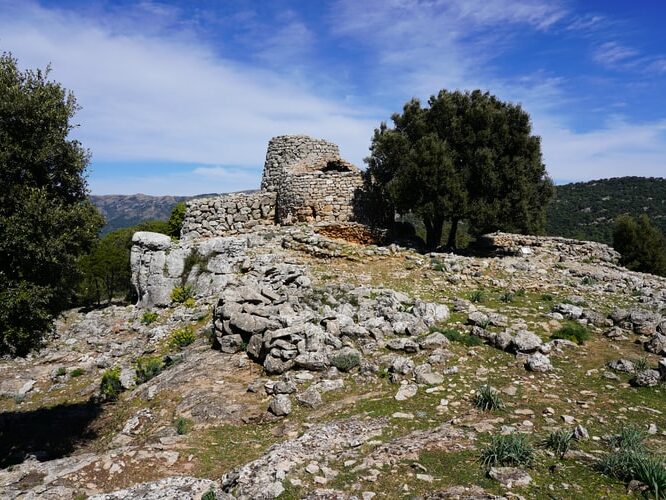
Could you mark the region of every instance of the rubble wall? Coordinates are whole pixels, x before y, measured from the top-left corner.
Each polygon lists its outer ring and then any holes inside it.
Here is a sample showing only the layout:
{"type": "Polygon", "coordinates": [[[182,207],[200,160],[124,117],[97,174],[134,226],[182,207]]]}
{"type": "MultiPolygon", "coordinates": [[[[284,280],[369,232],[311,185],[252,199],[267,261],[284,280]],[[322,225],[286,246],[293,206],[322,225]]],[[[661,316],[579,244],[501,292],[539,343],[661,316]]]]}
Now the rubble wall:
{"type": "Polygon", "coordinates": [[[207,238],[232,234],[242,232],[261,224],[266,225],[275,223],[276,209],[276,193],[270,192],[260,192],[256,193],[238,193],[208,198],[193,199],[187,202],[187,208],[181,232],[181,239],[207,238]]]}

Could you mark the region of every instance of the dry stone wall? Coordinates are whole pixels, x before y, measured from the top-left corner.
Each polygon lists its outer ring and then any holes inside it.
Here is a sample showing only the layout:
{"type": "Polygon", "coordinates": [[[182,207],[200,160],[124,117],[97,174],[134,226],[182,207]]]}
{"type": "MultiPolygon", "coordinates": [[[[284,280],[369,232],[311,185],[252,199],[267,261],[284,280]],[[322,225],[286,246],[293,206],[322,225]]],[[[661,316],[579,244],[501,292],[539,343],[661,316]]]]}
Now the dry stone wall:
{"type": "Polygon", "coordinates": [[[187,208],[180,236],[185,239],[207,238],[232,234],[242,232],[261,224],[266,225],[275,223],[276,207],[276,193],[268,192],[249,193],[240,193],[208,198],[195,199],[187,202],[187,208]]]}
{"type": "Polygon", "coordinates": [[[357,172],[326,172],[318,171],[313,173],[295,174],[288,174],[285,178],[283,189],[279,192],[278,205],[278,217],[281,222],[286,224],[298,222],[328,221],[332,222],[351,221],[355,220],[355,211],[354,206],[356,194],[362,187],[363,181],[361,175],[357,172]]]}
{"type": "Polygon", "coordinates": [[[274,137],[269,141],[261,185],[261,191],[280,191],[285,184],[286,177],[290,173],[302,173],[320,171],[325,168],[328,162],[334,162],[340,160],[339,146],[325,140],[315,139],[301,135],[285,135],[274,137]]]}

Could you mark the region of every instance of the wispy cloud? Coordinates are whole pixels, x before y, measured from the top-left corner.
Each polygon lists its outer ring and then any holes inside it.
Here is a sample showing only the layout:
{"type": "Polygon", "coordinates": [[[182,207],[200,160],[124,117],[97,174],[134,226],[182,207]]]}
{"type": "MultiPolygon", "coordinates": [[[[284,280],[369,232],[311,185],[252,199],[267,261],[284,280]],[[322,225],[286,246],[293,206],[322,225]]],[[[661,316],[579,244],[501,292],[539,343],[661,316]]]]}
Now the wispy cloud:
{"type": "Polygon", "coordinates": [[[54,69],[52,76],[74,91],[83,109],[76,117],[81,126],[76,133],[98,160],[156,160],[241,165],[262,165],[266,144],[270,136],[287,133],[305,133],[330,139],[343,144],[343,154],[357,163],[366,155],[371,130],[377,119],[363,109],[320,97],[300,81],[286,78],[281,74],[219,57],[209,45],[193,36],[192,32],[170,30],[169,35],[122,30],[118,33],[111,25],[67,12],[46,9],[34,4],[22,4],[20,8],[2,4],[5,15],[0,17],[0,48],[12,51],[23,67],[43,67],[51,61],[54,69]]]}
{"type": "Polygon", "coordinates": [[[629,61],[633,61],[635,57],[639,55],[638,51],[632,48],[621,45],[617,42],[612,41],[601,44],[595,51],[593,57],[595,61],[606,66],[612,67],[621,64],[625,64],[629,61]]]}

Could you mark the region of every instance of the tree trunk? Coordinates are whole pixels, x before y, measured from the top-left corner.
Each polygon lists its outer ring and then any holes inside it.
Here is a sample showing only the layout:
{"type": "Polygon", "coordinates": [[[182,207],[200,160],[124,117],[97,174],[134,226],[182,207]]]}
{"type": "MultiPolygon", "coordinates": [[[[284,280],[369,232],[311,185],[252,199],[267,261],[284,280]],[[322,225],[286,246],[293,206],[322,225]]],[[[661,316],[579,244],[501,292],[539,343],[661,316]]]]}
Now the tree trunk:
{"type": "Polygon", "coordinates": [[[451,225],[448,237],[447,246],[449,248],[456,249],[456,238],[459,220],[458,218],[452,218],[451,225]]]}
{"type": "Polygon", "coordinates": [[[428,249],[432,250],[436,249],[439,245],[441,240],[443,229],[443,217],[435,216],[431,218],[424,217],[424,223],[426,227],[426,245],[428,249]]]}

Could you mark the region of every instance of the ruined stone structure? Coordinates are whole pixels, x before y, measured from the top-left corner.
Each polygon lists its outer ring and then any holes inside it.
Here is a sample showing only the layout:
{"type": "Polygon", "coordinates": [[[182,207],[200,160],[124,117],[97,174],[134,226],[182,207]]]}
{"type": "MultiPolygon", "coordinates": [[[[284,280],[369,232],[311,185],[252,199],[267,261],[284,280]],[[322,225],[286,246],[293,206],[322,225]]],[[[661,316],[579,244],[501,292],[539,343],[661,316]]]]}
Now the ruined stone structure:
{"type": "Polygon", "coordinates": [[[302,222],[350,222],[358,219],[358,205],[357,198],[363,183],[362,172],[352,164],[340,158],[338,146],[330,142],[303,136],[277,136],[269,141],[260,191],[256,193],[244,194],[239,193],[189,201],[181,235],[185,239],[220,236],[242,232],[261,224],[292,224],[302,222]]]}

